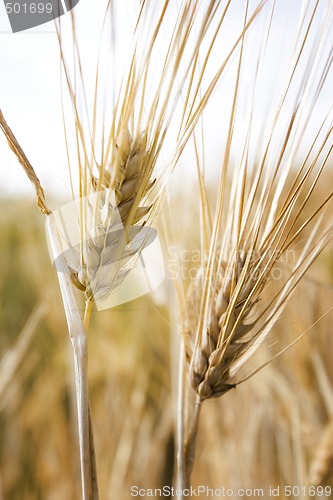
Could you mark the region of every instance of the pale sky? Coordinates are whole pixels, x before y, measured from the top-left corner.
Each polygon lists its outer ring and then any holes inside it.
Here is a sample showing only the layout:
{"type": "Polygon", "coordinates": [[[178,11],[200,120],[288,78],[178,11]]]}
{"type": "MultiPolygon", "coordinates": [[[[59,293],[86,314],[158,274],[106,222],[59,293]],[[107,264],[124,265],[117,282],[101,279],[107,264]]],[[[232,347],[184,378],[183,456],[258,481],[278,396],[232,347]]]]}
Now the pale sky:
{"type": "MultiPolygon", "coordinates": [[[[12,34],[3,2],[0,2],[0,105],[4,115],[37,173],[47,194],[69,192],[69,182],[62,121],[60,87],[60,65],[58,44],[53,24],[49,23],[24,32],[12,34]]],[[[278,0],[272,30],[272,38],[269,45],[260,90],[260,98],[256,102],[257,124],[257,136],[265,132],[266,123],[270,123],[267,114],[272,102],[279,96],[279,85],[285,79],[302,0],[278,0]]],[[[88,68],[91,66],[93,78],[100,33],[103,8],[96,9],[105,3],[91,0],[81,0],[75,8],[79,30],[81,52],[88,68]]],[[[21,168],[2,135],[0,135],[0,195],[14,196],[19,193],[25,193],[33,198],[33,191],[21,168]]],[[[206,150],[221,153],[221,131],[226,129],[227,123],[221,107],[213,106],[207,112],[206,150]]],[[[251,59],[251,53],[256,54],[256,46],[267,20],[263,17],[250,35],[248,46],[249,56],[244,68],[244,94],[242,103],[244,118],[248,112],[248,101],[251,94],[251,82],[254,74],[251,68],[255,59],[251,59]]],[[[118,34],[121,38],[121,43],[118,47],[118,62],[123,62],[126,58],[134,19],[132,5],[140,2],[129,1],[119,2],[125,9],[119,13],[118,34]]],[[[331,71],[321,100],[312,115],[313,126],[317,126],[323,115],[332,105],[332,96],[333,80],[331,71]]],[[[238,20],[237,8],[231,15],[229,23],[224,31],[226,45],[235,31],[238,20]]],[[[222,99],[230,99],[233,78],[226,77],[220,86],[222,99]]],[[[62,17],[63,26],[69,26],[71,16],[67,15],[62,17]]],[[[322,0],[322,9],[333,2],[322,0]]],[[[238,133],[243,134],[242,121],[240,121],[238,133]]],[[[212,158],[212,164],[217,165],[216,154],[212,158]]],[[[323,52],[330,50],[328,44],[323,52]]]]}
{"type": "MultiPolygon", "coordinates": [[[[53,22],[19,33],[12,34],[4,8],[4,4],[0,1],[0,60],[1,74],[0,85],[1,107],[4,115],[37,173],[46,191],[57,189],[61,190],[68,187],[68,177],[61,108],[59,47],[53,22]]],[[[31,187],[14,156],[7,146],[5,139],[1,135],[0,140],[1,161],[0,174],[0,192],[12,194],[23,190],[27,194],[31,192],[31,187]]],[[[86,24],[84,46],[85,56],[95,61],[94,49],[98,36],[99,24],[95,23],[96,13],[89,12],[91,0],[81,0],[75,11],[86,24]]],[[[65,24],[69,22],[68,14],[61,19],[65,24]]]]}

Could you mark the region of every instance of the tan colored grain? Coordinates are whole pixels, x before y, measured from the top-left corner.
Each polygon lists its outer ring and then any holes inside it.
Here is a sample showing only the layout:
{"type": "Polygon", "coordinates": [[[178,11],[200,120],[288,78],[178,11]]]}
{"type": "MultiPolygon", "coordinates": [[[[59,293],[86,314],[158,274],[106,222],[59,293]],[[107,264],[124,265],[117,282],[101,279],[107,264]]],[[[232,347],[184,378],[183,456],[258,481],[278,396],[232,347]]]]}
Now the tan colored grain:
{"type": "MultiPolygon", "coordinates": [[[[126,127],[114,145],[111,167],[100,169],[99,178],[92,177],[92,186],[93,192],[98,193],[97,204],[90,207],[92,225],[86,228],[87,235],[82,245],[82,259],[79,268],[72,271],[72,280],[76,287],[84,291],[88,300],[100,299],[119,286],[127,275],[129,270],[124,267],[128,259],[135,256],[140,250],[131,248],[130,243],[140,232],[144,225],[143,219],[148,216],[152,206],[141,204],[154,183],[146,173],[147,159],[149,155],[146,143],[146,138],[143,133],[134,139],[126,127]],[[119,261],[119,266],[114,265],[109,280],[109,288],[105,284],[105,272],[98,274],[103,266],[119,261]]],[[[142,245],[144,245],[144,237],[142,237],[142,245]]]]}
{"type": "MultiPolygon", "coordinates": [[[[257,289],[253,297],[249,296],[255,284],[255,275],[258,271],[257,264],[258,260],[246,252],[242,252],[237,258],[233,269],[223,262],[219,266],[219,270],[213,291],[211,295],[209,316],[207,324],[204,328],[201,337],[200,345],[195,348],[196,325],[199,323],[195,313],[188,326],[187,337],[187,358],[189,365],[191,383],[201,400],[222,395],[234,386],[229,377],[232,364],[238,359],[251,344],[253,340],[251,333],[254,322],[248,318],[254,311],[261,287],[257,289]]],[[[195,311],[199,310],[198,300],[202,291],[202,282],[200,272],[194,288],[190,288],[188,296],[190,307],[195,311]]]]}

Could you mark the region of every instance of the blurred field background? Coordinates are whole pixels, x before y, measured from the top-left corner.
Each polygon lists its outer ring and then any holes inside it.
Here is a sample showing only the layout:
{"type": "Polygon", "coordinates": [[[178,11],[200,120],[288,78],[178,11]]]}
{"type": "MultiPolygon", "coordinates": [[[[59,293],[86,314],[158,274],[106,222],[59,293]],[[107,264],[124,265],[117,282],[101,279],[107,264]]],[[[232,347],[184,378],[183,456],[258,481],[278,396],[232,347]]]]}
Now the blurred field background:
{"type": "MultiPolygon", "coordinates": [[[[48,257],[44,234],[44,220],[30,202],[23,199],[2,199],[0,216],[1,276],[0,395],[0,469],[1,499],[80,499],[80,487],[73,388],[72,357],[56,276],[48,257]],[[37,324],[30,332],[24,328],[29,319],[37,324]]],[[[295,346],[253,378],[219,400],[206,402],[201,421],[196,465],[193,475],[193,486],[203,484],[215,488],[267,488],[271,486],[318,484],[333,486],[333,366],[332,313],[330,312],[295,346]]],[[[177,333],[172,287],[170,279],[152,296],[146,296],[117,308],[93,314],[89,335],[89,377],[101,498],[130,499],[130,487],[156,488],[172,484],[174,473],[174,442],[171,356],[177,333]]],[[[291,341],[304,331],[333,305],[333,250],[327,249],[297,292],[284,314],[283,321],[275,329],[273,338],[278,338],[280,333],[291,341]]],[[[186,237],[193,231],[193,238],[188,242],[189,248],[196,249],[196,226],[186,231],[186,237]]],[[[177,198],[168,210],[179,210],[182,200],[177,198]]]]}

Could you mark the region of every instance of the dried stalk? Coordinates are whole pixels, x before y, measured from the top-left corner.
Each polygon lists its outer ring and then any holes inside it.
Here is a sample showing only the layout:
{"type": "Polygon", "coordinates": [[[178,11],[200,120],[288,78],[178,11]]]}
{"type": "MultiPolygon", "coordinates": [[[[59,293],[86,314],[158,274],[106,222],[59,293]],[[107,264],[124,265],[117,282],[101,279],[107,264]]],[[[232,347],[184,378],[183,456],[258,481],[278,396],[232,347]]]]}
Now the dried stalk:
{"type": "Polygon", "coordinates": [[[83,500],[98,500],[98,495],[94,450],[92,429],[89,406],[88,385],[87,374],[88,364],[87,341],[85,327],[79,310],[72,283],[70,270],[62,252],[61,242],[53,216],[51,214],[47,219],[47,228],[52,251],[57,258],[57,272],[68,328],[69,334],[73,349],[75,368],[76,394],[77,400],[81,471],[82,490],[83,500]]]}
{"type": "MultiPolygon", "coordinates": [[[[177,455],[176,459],[177,467],[177,487],[178,491],[183,492],[186,487],[187,482],[185,448],[185,407],[184,403],[185,399],[186,383],[186,370],[184,352],[185,354],[184,344],[181,338],[180,345],[178,382],[177,420],[177,455]]],[[[182,500],[184,499],[182,492],[178,495],[178,500],[182,500]]]]}
{"type": "Polygon", "coordinates": [[[201,406],[202,402],[198,396],[195,400],[193,414],[191,414],[191,406],[193,394],[189,393],[187,384],[186,383],[187,373],[185,361],[185,349],[182,341],[179,358],[179,367],[177,417],[177,488],[179,493],[178,500],[185,500],[186,496],[183,492],[190,487],[191,481],[191,475],[194,463],[198,430],[199,421],[201,406]]]}
{"type": "Polygon", "coordinates": [[[16,156],[19,162],[23,168],[26,174],[33,185],[37,196],[37,206],[45,216],[51,213],[50,209],[47,206],[44,192],[42,188],[39,180],[33,168],[13,133],[0,110],[0,127],[7,139],[9,146],[16,156]]]}

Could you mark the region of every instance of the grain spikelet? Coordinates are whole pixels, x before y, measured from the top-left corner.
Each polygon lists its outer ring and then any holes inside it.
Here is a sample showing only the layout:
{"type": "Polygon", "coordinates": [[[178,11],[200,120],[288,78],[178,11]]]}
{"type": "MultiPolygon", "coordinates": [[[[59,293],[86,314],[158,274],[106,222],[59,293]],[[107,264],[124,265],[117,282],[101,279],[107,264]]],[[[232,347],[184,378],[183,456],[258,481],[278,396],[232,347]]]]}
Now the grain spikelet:
{"type": "Polygon", "coordinates": [[[72,280],[76,287],[85,292],[87,299],[92,300],[102,300],[119,287],[129,272],[128,262],[135,257],[149,240],[149,230],[143,221],[152,209],[152,205],[141,205],[141,200],[144,200],[154,183],[145,174],[146,160],[148,155],[145,137],[141,134],[137,139],[133,140],[130,132],[126,129],[115,144],[110,168],[101,169],[99,180],[92,175],[92,190],[97,193],[97,203],[90,206],[88,198],[88,206],[84,207],[89,213],[87,220],[85,237],[82,246],[82,256],[80,261],[78,254],[76,259],[77,265],[72,271],[72,280]],[[107,266],[118,261],[120,265],[107,266]]]}
{"type": "MultiPolygon", "coordinates": [[[[186,337],[190,341],[187,346],[187,358],[191,361],[190,374],[191,384],[202,400],[212,397],[218,397],[234,386],[229,379],[231,365],[245,350],[249,348],[253,339],[247,335],[254,326],[254,321],[250,319],[254,312],[255,306],[260,296],[260,290],[264,283],[257,289],[255,294],[250,297],[250,292],[255,288],[255,273],[259,272],[256,261],[249,253],[243,252],[237,258],[235,269],[226,269],[226,263],[220,264],[220,271],[214,284],[210,305],[208,324],[202,335],[200,348],[193,351],[193,337],[192,333],[198,318],[194,318],[194,325],[188,325],[188,333],[186,337]]],[[[199,287],[196,291],[202,293],[202,276],[198,276],[199,287]]],[[[189,291],[189,302],[193,299],[193,290],[189,291]]]]}

